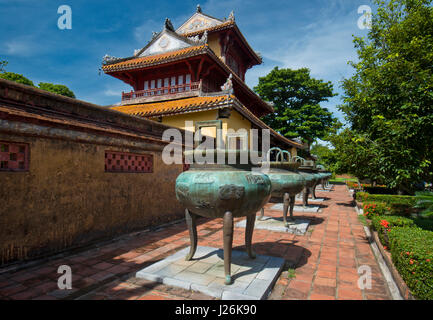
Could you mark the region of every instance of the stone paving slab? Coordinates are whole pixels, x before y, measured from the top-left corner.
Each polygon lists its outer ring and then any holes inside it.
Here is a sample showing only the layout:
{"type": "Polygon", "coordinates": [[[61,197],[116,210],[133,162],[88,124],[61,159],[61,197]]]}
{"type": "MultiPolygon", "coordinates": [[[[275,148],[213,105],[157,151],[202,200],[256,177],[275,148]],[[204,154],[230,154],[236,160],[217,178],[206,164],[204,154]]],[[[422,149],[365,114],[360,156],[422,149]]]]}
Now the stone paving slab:
{"type": "Polygon", "coordinates": [[[323,189],[320,187],[316,187],[316,191],[325,192],[329,192],[334,190],[334,185],[329,185],[329,186],[324,189],[323,189]]]}
{"type": "MultiPolygon", "coordinates": [[[[295,205],[293,210],[297,212],[302,212],[317,213],[320,209],[320,205],[310,205],[310,204],[305,208],[301,205],[295,205]]],[[[273,210],[283,210],[283,203],[279,203],[274,205],[270,208],[273,210]]]]}
{"type": "MultiPolygon", "coordinates": [[[[199,260],[184,261],[183,257],[186,252],[179,254],[179,260],[174,260],[172,266],[160,265],[155,271],[162,270],[167,274],[178,274],[186,270],[192,262],[197,270],[205,269],[216,277],[207,285],[194,284],[175,277],[154,276],[158,281],[135,278],[136,272],[180,251],[189,245],[189,233],[185,222],[170,224],[156,229],[123,236],[112,242],[102,242],[89,249],[54,257],[34,265],[22,265],[18,270],[0,269],[0,300],[34,299],[39,300],[73,299],[112,300],[197,300],[216,299],[215,295],[224,299],[259,299],[249,295],[253,288],[261,287],[262,281],[252,281],[266,276],[266,272],[254,276],[252,270],[263,268],[273,256],[289,261],[293,270],[283,270],[267,298],[273,300],[338,299],[375,300],[392,299],[387,282],[370,247],[369,240],[352,204],[353,198],[345,185],[334,185],[334,191],[327,194],[326,206],[322,206],[319,213],[296,213],[295,218],[311,220],[308,230],[303,236],[260,229],[256,229],[253,236],[253,248],[260,255],[253,261],[240,248],[245,242],[243,229],[236,228],[233,236],[234,252],[233,275],[237,275],[230,291],[226,290],[221,276],[223,272],[222,253],[212,255],[198,254],[199,260]],[[73,269],[72,290],[57,290],[58,270],[59,265],[69,265],[73,269]],[[372,285],[370,289],[359,289],[358,284],[358,267],[367,265],[371,267],[372,285]]],[[[223,248],[223,219],[210,219],[198,217],[199,242],[203,246],[223,248]]],[[[268,203],[265,207],[266,215],[281,219],[281,211],[271,210],[274,203],[268,203]]],[[[266,269],[274,272],[272,265],[268,265],[266,269]]],[[[235,223],[241,222],[243,218],[236,218],[235,223]]]]}
{"type": "MultiPolygon", "coordinates": [[[[323,198],[319,198],[313,199],[309,198],[308,201],[311,202],[317,203],[321,203],[326,200],[323,198]]],[[[302,196],[296,196],[296,200],[301,201],[302,201],[302,196]]]]}
{"type": "Polygon", "coordinates": [[[232,274],[233,284],[229,285],[224,285],[224,271],[223,250],[210,247],[199,246],[193,260],[189,261],[183,260],[189,251],[189,247],[183,249],[168,257],[141,270],[136,273],[136,277],[142,279],[159,282],[164,284],[188,290],[198,291],[207,295],[224,300],[257,300],[266,299],[274,283],[278,277],[286,261],[281,258],[262,255],[258,255],[255,259],[250,259],[246,252],[234,250],[232,253],[232,274]]]}
{"type": "MultiPolygon", "coordinates": [[[[303,219],[295,219],[295,223],[286,227],[283,222],[283,217],[272,217],[264,216],[262,220],[256,219],[255,226],[256,229],[261,229],[278,232],[289,233],[299,235],[304,235],[307,230],[311,220],[303,219]]],[[[235,226],[241,228],[246,228],[246,220],[241,220],[243,221],[237,223],[235,226]]]]}

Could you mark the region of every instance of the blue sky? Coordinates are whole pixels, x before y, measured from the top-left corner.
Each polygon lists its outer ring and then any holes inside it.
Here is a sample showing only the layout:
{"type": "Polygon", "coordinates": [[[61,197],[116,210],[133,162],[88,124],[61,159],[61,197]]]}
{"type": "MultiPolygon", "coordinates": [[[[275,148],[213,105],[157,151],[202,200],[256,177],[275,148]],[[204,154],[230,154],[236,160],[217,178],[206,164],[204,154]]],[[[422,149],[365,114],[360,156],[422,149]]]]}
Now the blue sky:
{"type": "Polygon", "coordinates": [[[310,68],[314,77],[333,82],[336,90],[340,95],[323,104],[342,119],[336,107],[340,103],[341,91],[338,81],[351,75],[352,69],[347,64],[347,60],[356,60],[356,54],[352,41],[352,35],[365,36],[368,30],[360,30],[357,25],[360,15],[357,11],[360,5],[371,5],[370,0],[324,0],[248,1],[242,0],[172,1],[160,0],[156,1],[138,0],[117,1],[107,0],[91,1],[87,0],[0,0],[0,60],[6,60],[10,63],[5,70],[22,74],[36,83],[49,82],[67,85],[79,99],[102,105],[108,105],[120,101],[121,90],[130,91],[130,87],[119,80],[99,72],[103,55],[107,54],[118,57],[132,56],[134,50],[145,46],[151,37],[152,31],[160,31],[166,16],[171,19],[176,29],[195,12],[196,5],[200,2],[203,12],[218,18],[228,17],[230,11],[234,10],[237,24],[254,50],[259,51],[264,58],[264,63],[249,70],[246,77],[247,84],[252,88],[258,81],[258,77],[266,75],[273,67],[310,68]],[[58,6],[66,4],[72,8],[72,30],[60,30],[57,26],[57,21],[60,16],[57,12],[58,6]]]}

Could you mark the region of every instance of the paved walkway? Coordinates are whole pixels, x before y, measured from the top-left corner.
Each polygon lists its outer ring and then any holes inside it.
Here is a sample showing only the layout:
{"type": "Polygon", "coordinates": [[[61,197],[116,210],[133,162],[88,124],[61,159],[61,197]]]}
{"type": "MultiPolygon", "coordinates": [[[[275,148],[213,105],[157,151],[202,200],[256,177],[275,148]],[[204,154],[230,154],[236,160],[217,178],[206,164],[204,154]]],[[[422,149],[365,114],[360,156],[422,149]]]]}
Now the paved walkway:
{"type": "MultiPolygon", "coordinates": [[[[260,254],[282,257],[287,261],[286,271],[281,274],[269,298],[278,300],[321,299],[390,299],[390,295],[383,276],[375,259],[355,210],[351,205],[351,198],[345,186],[336,185],[333,192],[317,192],[317,196],[327,198],[321,205],[322,209],[317,213],[295,213],[297,217],[307,218],[312,221],[308,232],[302,236],[256,229],[253,240],[255,251],[260,254]],[[363,265],[368,265],[372,272],[372,288],[363,290],[358,289],[358,268],[363,265]],[[295,271],[288,272],[289,267],[295,271]]],[[[159,299],[214,299],[203,294],[167,286],[155,282],[134,278],[135,272],[189,245],[189,237],[185,222],[182,221],[157,230],[131,234],[111,243],[102,244],[91,249],[74,255],[69,255],[18,271],[5,273],[0,268],[0,299],[159,299]],[[58,290],[57,281],[60,276],[57,272],[59,265],[69,265],[72,270],[72,290],[58,290]]],[[[199,246],[222,248],[222,219],[211,219],[199,218],[198,223],[199,246]]],[[[244,250],[244,228],[235,228],[233,244],[234,249],[244,250]]],[[[267,204],[265,214],[280,217],[281,212],[269,209],[275,204],[267,204]]]]}

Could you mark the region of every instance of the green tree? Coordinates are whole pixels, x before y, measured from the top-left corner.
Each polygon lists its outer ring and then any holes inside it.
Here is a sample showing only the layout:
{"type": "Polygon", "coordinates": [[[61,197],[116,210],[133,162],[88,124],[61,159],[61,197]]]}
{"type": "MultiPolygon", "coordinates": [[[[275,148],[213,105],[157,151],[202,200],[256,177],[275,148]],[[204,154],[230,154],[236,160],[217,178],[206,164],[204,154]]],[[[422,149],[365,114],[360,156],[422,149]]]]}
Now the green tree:
{"type": "MultiPolygon", "coordinates": [[[[36,87],[32,81],[20,74],[15,73],[11,72],[5,72],[4,67],[9,63],[6,61],[0,61],[0,78],[31,86],[36,87]]],[[[42,82],[37,85],[40,89],[68,97],[75,98],[75,95],[69,88],[64,85],[48,83],[42,83],[42,82]]]]}
{"type": "Polygon", "coordinates": [[[262,120],[279,133],[288,138],[300,137],[310,145],[318,138],[323,139],[336,120],[328,109],[320,106],[321,102],[328,101],[328,98],[335,96],[332,83],[321,80],[315,79],[310,76],[310,70],[306,68],[296,70],[288,69],[280,69],[276,66],[268,75],[259,78],[259,83],[254,89],[260,96],[263,99],[274,104],[274,113],[265,116],[262,120]]]}
{"type": "Polygon", "coordinates": [[[335,155],[334,149],[327,146],[316,143],[311,146],[311,148],[310,153],[318,157],[317,163],[321,165],[325,166],[326,169],[333,171],[335,170],[335,166],[337,162],[335,155]]]}
{"type": "MultiPolygon", "coordinates": [[[[345,94],[341,108],[351,126],[354,135],[362,137],[368,144],[377,165],[372,173],[383,177],[387,185],[409,193],[412,189],[413,183],[421,180],[432,181],[433,176],[433,98],[433,13],[432,0],[374,0],[378,7],[377,13],[373,15],[372,28],[369,32],[367,38],[355,38],[354,42],[358,56],[358,62],[350,62],[356,71],[351,78],[344,80],[342,84],[345,94]]],[[[352,150],[346,150],[353,153],[358,144],[351,142],[352,150]]]]}
{"type": "Polygon", "coordinates": [[[32,86],[34,87],[34,85],[32,81],[23,76],[23,75],[11,72],[1,72],[0,74],[0,78],[1,78],[12,81],[22,84],[32,86]]]}
{"type": "Polygon", "coordinates": [[[335,161],[333,167],[334,172],[338,174],[350,174],[362,179],[369,179],[373,182],[383,182],[383,177],[380,172],[376,146],[374,142],[369,139],[366,135],[356,133],[348,128],[345,128],[338,133],[334,134],[329,137],[329,140],[333,146],[333,156],[335,161]]]}
{"type": "Polygon", "coordinates": [[[75,98],[75,94],[67,87],[63,85],[48,83],[39,83],[39,85],[38,85],[40,89],[44,90],[61,95],[73,98],[75,98]]]}
{"type": "Polygon", "coordinates": [[[5,70],[6,65],[7,67],[8,62],[6,61],[0,61],[0,72],[4,72],[5,70]]]}

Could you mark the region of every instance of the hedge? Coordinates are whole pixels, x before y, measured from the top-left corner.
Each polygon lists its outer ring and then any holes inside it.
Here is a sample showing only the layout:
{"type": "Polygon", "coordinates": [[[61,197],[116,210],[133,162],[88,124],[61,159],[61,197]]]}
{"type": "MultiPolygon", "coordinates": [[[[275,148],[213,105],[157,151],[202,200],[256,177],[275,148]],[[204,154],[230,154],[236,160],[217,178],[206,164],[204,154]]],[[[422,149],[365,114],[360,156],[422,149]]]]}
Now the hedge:
{"type": "Polygon", "coordinates": [[[381,194],[392,195],[396,194],[396,191],[393,189],[388,188],[383,186],[374,186],[376,187],[370,186],[363,186],[363,190],[368,193],[373,194],[381,194]]]}
{"type": "Polygon", "coordinates": [[[388,236],[389,231],[394,227],[411,227],[415,226],[415,222],[411,219],[399,216],[373,216],[372,219],[372,225],[374,229],[378,232],[379,239],[386,249],[390,247],[388,236]]]}
{"type": "Polygon", "coordinates": [[[349,189],[361,190],[361,187],[359,183],[354,181],[346,181],[346,184],[349,189]]]}
{"type": "Polygon", "coordinates": [[[431,218],[415,218],[414,221],[415,225],[422,229],[426,230],[433,231],[433,219],[431,218]]]}
{"type": "Polygon", "coordinates": [[[411,207],[415,205],[417,200],[414,196],[396,195],[374,194],[370,194],[366,192],[359,192],[356,194],[356,198],[358,201],[367,202],[383,202],[389,204],[395,204],[393,203],[402,204],[406,204],[411,206],[411,207]]]}
{"type": "Polygon", "coordinates": [[[375,215],[393,215],[408,216],[416,210],[413,208],[416,202],[416,198],[413,196],[389,195],[381,195],[371,194],[364,192],[357,192],[356,197],[357,201],[362,201],[366,205],[376,205],[378,208],[375,215]]]}
{"type": "Polygon", "coordinates": [[[381,202],[376,202],[378,203],[365,203],[363,207],[364,216],[365,216],[369,219],[371,219],[376,216],[390,215],[391,213],[391,207],[389,206],[385,203],[381,202]]]}
{"type": "Polygon", "coordinates": [[[433,300],[433,232],[414,227],[393,227],[389,233],[388,232],[392,259],[395,266],[415,297],[418,299],[429,300],[433,300]]]}

